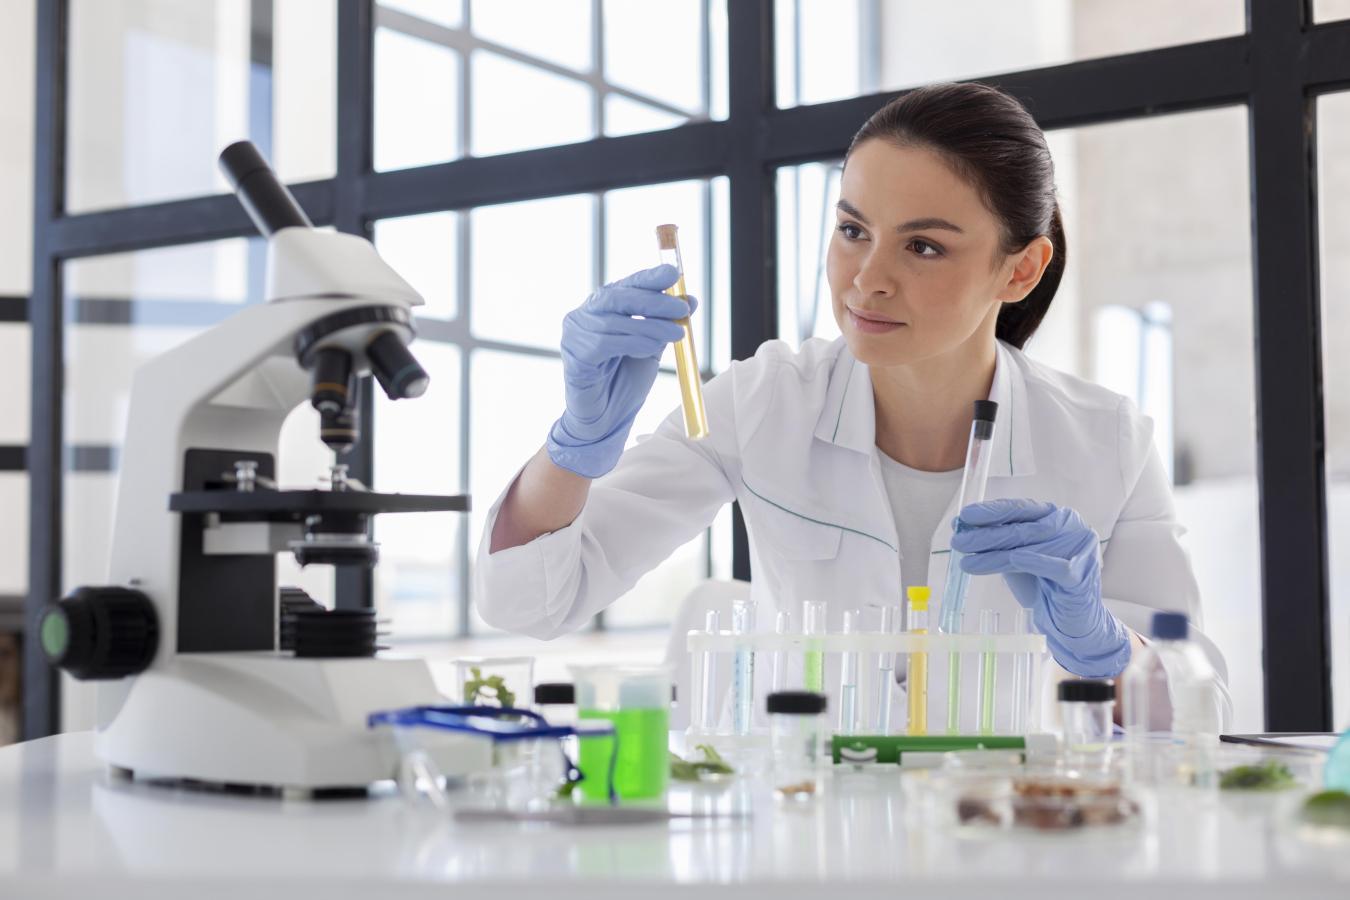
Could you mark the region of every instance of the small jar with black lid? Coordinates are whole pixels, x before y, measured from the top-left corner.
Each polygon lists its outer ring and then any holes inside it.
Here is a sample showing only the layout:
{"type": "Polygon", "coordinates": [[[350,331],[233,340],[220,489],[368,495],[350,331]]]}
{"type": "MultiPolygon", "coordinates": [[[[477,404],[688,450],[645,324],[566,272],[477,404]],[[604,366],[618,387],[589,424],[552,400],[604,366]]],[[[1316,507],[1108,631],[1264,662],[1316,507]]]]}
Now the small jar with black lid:
{"type": "Polygon", "coordinates": [[[792,803],[810,803],[822,790],[822,748],[827,700],[824,694],[806,691],[783,691],[769,694],[767,699],[772,753],[772,781],[776,796],[782,801],[792,803]]]}
{"type": "Polygon", "coordinates": [[[1081,762],[1105,761],[1113,734],[1113,724],[1116,695],[1115,685],[1108,680],[1063,680],[1058,687],[1058,694],[1062,734],[1064,739],[1064,748],[1068,756],[1081,762]]]}

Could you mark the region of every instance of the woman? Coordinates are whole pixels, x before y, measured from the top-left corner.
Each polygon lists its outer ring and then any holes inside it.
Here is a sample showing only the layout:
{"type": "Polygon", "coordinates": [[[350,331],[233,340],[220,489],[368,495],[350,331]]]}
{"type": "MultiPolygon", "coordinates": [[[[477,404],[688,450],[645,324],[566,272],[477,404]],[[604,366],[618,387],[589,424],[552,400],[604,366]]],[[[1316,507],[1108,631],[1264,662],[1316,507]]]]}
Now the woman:
{"type": "MultiPolygon", "coordinates": [[[[646,270],[597,291],[563,323],[566,412],[490,513],[478,562],[478,602],[483,619],[499,627],[546,638],[578,628],[709,523],[725,502],[740,501],[752,544],[753,593],[761,607],[799,610],[803,598],[828,599],[833,630],[845,609],[898,601],[906,586],[926,583],[941,598],[950,548],[963,552],[966,572],[1003,577],[971,579],[966,615],[993,608],[1008,622],[1019,606],[1031,609],[1058,665],[1076,677],[1111,678],[1121,674],[1156,608],[1185,611],[1198,628],[1201,612],[1196,584],[1179,538],[1170,487],[1151,437],[1151,424],[1127,398],[1033,362],[1020,352],[1050,307],[1064,269],[1066,246],[1045,136],[1017,101],[986,85],[950,84],[917,89],[882,108],[857,132],[846,157],[826,269],[841,339],[808,341],[798,352],[774,340],[706,385],[710,438],[686,440],[678,410],[649,438],[623,454],[627,432],[655,377],[664,344],[679,338],[683,303],[659,293],[676,279],[670,266],[646,270]],[[998,402],[987,502],[955,509],[974,400],[998,402]]],[[[1217,650],[1201,637],[1220,674],[1226,671],[1217,650]]],[[[1232,704],[1220,685],[1224,722],[1232,704]]]]}

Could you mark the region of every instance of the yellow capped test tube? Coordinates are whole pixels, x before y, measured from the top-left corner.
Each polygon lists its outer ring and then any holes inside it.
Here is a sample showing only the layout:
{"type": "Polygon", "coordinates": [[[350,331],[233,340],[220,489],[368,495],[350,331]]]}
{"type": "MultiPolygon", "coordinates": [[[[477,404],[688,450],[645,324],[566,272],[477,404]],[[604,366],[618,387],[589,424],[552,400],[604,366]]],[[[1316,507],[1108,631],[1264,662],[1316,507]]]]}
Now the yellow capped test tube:
{"type": "MultiPolygon", "coordinates": [[[[677,373],[680,386],[686,433],[692,439],[702,439],[709,434],[700,376],[690,320],[688,316],[676,321],[684,330],[684,336],[674,344],[677,373]]],[[[676,225],[665,224],[657,227],[656,231],[659,245],[661,263],[673,265],[679,273],[678,280],[665,293],[688,302],[681,255],[679,250],[676,225]]]]}
{"type": "MultiPolygon", "coordinates": [[[[908,700],[908,735],[925,735],[927,731],[928,673],[928,655],[926,651],[916,651],[909,654],[909,671],[907,680],[908,700]]],[[[930,589],[926,586],[912,586],[908,589],[910,633],[928,634],[928,608],[930,589]]]]}

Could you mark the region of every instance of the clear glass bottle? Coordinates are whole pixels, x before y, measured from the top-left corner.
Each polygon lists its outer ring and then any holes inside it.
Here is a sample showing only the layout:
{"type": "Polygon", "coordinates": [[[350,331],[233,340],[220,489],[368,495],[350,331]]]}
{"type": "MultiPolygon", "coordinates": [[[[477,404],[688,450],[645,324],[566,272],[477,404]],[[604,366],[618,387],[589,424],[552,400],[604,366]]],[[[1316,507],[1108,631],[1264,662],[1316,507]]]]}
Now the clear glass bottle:
{"type": "Polygon", "coordinates": [[[1212,782],[1214,757],[1223,725],[1216,674],[1202,648],[1189,641],[1189,625],[1184,613],[1160,612],[1154,615],[1149,644],[1135,653],[1122,678],[1124,720],[1129,772],[1135,779],[1154,783],[1172,781],[1201,785],[1212,782]]]}
{"type": "Polygon", "coordinates": [[[789,803],[810,803],[821,793],[823,758],[822,748],[827,700],[824,694],[807,691],[784,691],[770,694],[767,699],[772,753],[772,781],[777,799],[789,803]]]}

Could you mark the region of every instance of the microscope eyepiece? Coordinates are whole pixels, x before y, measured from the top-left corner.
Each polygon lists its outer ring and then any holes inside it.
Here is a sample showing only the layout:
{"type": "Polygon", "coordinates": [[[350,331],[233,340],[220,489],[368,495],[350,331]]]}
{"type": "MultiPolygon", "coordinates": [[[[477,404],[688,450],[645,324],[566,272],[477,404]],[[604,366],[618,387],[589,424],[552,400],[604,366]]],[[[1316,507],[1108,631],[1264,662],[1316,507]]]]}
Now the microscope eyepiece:
{"type": "Polygon", "coordinates": [[[397,333],[386,330],[378,334],[366,347],[366,354],[376,378],[391,400],[421,397],[429,386],[429,376],[413,356],[397,333]]]}
{"type": "Polygon", "coordinates": [[[286,227],[299,227],[312,228],[312,223],[252,142],[245,140],[229,145],[219,156],[219,166],[260,233],[266,237],[286,227]]]}

